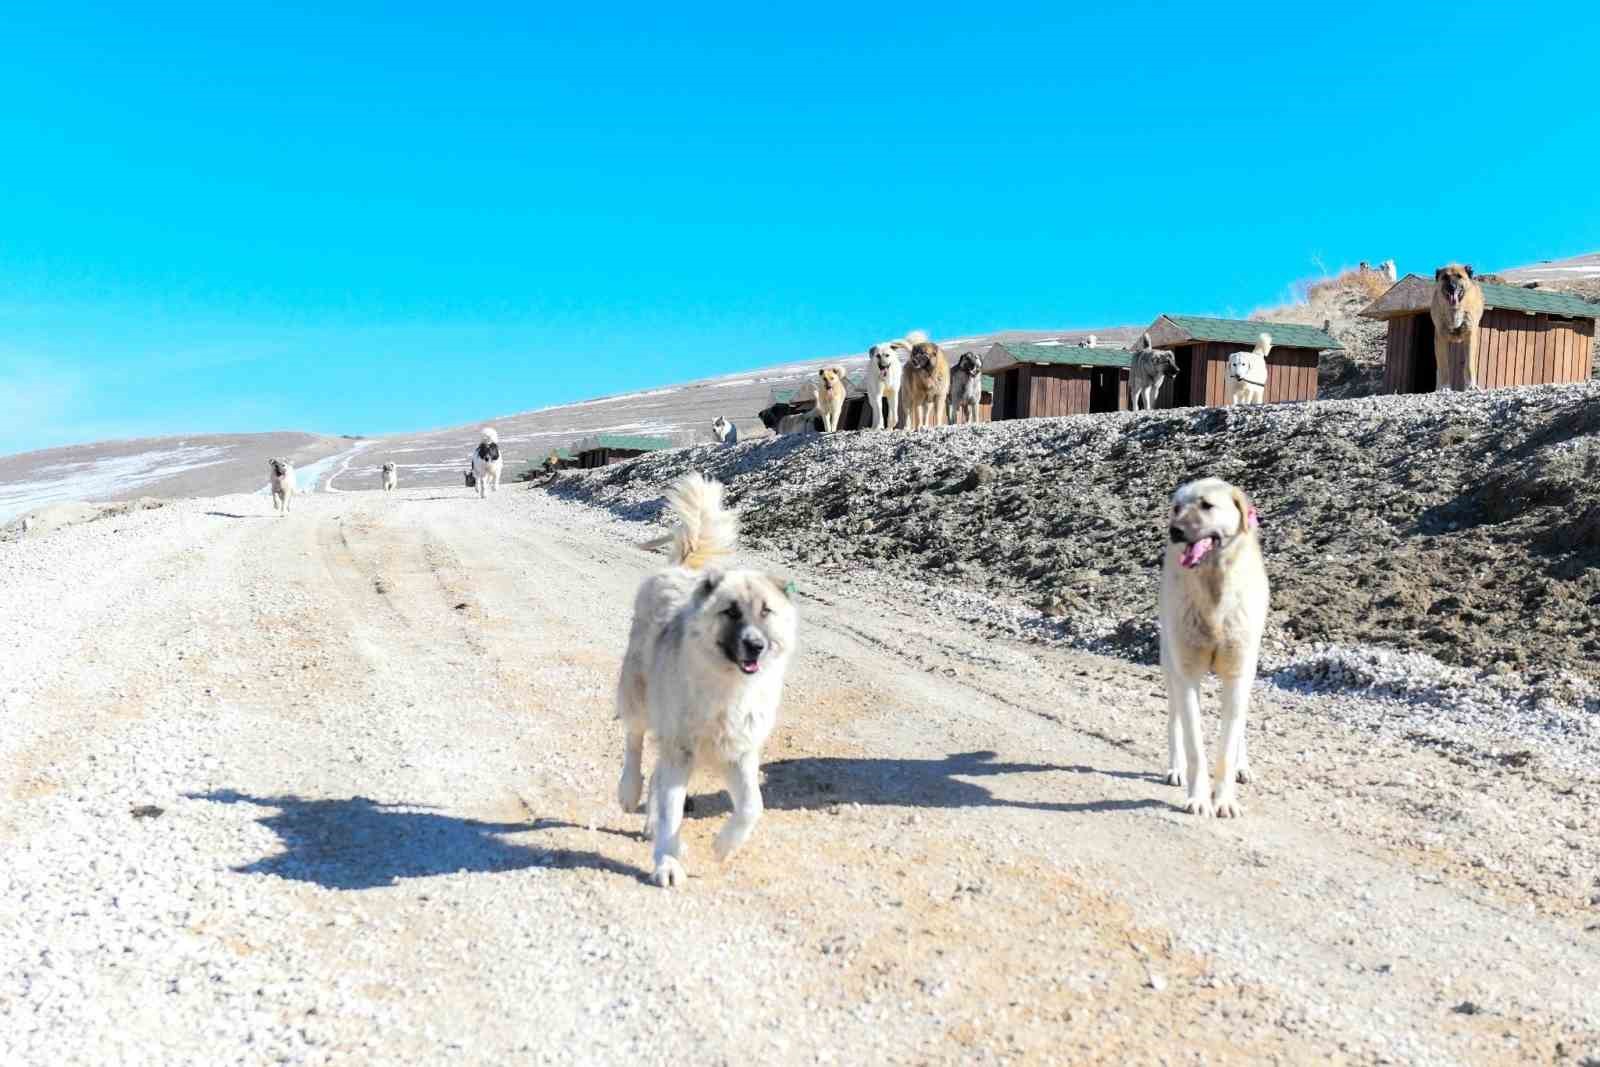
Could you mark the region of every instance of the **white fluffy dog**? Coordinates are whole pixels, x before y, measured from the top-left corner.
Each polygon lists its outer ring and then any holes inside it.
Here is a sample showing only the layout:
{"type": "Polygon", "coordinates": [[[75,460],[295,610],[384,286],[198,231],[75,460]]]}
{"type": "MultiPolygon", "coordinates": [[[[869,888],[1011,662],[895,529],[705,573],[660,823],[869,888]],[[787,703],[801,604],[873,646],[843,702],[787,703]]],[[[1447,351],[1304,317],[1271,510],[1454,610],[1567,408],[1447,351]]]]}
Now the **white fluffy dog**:
{"type": "Polygon", "coordinates": [[[1253,351],[1234,352],[1228,359],[1227,370],[1230,404],[1235,405],[1264,403],[1268,374],[1267,357],[1271,350],[1272,342],[1270,333],[1262,332],[1253,351]]]}
{"type": "Polygon", "coordinates": [[[269,483],[275,511],[287,515],[290,509],[290,502],[297,489],[294,467],[291,461],[281,458],[269,459],[269,483]]]}
{"type": "Polygon", "coordinates": [[[1182,485],[1174,494],[1164,524],[1168,538],[1160,589],[1160,657],[1168,691],[1169,729],[1168,783],[1189,786],[1185,810],[1201,816],[1237,817],[1243,813],[1236,799],[1236,783],[1250,777],[1244,726],[1269,604],[1269,586],[1256,531],[1259,524],[1256,509],[1243,491],[1217,478],[1205,478],[1182,485]],[[1214,774],[1207,771],[1199,708],[1203,678],[1214,671],[1222,684],[1223,732],[1214,774]]]}
{"type": "Polygon", "coordinates": [[[894,429],[899,422],[904,368],[914,342],[912,338],[923,340],[926,336],[919,331],[914,331],[908,338],[881,343],[870,348],[866,367],[865,388],[870,417],[869,427],[875,429],[894,429]]]}
{"type": "Polygon", "coordinates": [[[718,415],[712,425],[712,431],[716,440],[723,445],[732,445],[738,443],[738,427],[724,416],[718,415]]]}
{"type": "Polygon", "coordinates": [[[496,430],[491,427],[486,427],[481,430],[480,443],[474,451],[471,462],[477,490],[481,499],[490,490],[497,491],[501,475],[503,463],[496,430]]]}
{"type": "Polygon", "coordinates": [[[397,485],[397,468],[395,463],[391,462],[385,462],[382,466],[382,487],[384,491],[389,491],[395,489],[397,485]]]}
{"type": "Polygon", "coordinates": [[[681,886],[687,877],[680,834],[688,784],[696,762],[720,768],[733,801],[733,815],[714,840],[718,860],[727,858],[747,841],[764,809],[759,787],[759,750],[775,724],[787,665],[796,643],[797,613],[782,582],[754,569],[721,570],[717,564],[733,552],[737,538],[737,516],[722,506],[723,486],[694,472],[675,483],[666,498],[679,523],[669,538],[671,565],[645,579],[637,592],[628,645],[617,685],[617,715],[625,727],[625,753],[617,795],[624,812],[637,811],[644,789],[641,762],[646,733],[655,737],[657,758],[650,782],[645,831],[654,842],[654,882],[663,887],[681,886]]]}

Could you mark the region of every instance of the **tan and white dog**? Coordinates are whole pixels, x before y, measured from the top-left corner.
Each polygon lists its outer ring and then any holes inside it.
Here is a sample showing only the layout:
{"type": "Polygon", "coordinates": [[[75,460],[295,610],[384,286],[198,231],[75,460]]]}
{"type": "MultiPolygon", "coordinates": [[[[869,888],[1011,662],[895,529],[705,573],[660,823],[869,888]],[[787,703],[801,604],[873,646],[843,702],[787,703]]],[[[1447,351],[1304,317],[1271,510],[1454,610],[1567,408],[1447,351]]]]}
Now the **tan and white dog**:
{"type": "Polygon", "coordinates": [[[475,486],[481,499],[490,491],[497,491],[503,467],[497,432],[492,426],[481,429],[480,442],[472,454],[471,465],[475,486]]]}
{"type": "Polygon", "coordinates": [[[292,498],[297,491],[294,467],[291,461],[281,458],[269,459],[269,483],[275,511],[285,515],[289,513],[292,498]]]}
{"type": "Polygon", "coordinates": [[[911,429],[943,425],[946,416],[951,374],[948,360],[941,347],[932,341],[922,340],[913,344],[904,374],[904,392],[907,399],[907,427],[911,429]]]}
{"type": "Polygon", "coordinates": [[[1245,731],[1247,711],[1269,605],[1269,587],[1257,533],[1259,521],[1255,507],[1242,490],[1216,478],[1205,478],[1185,484],[1175,492],[1163,523],[1168,540],[1160,585],[1160,657],[1168,691],[1169,735],[1168,783],[1188,787],[1185,811],[1202,816],[1238,817],[1237,783],[1250,779],[1245,731]],[[1212,672],[1221,680],[1223,728],[1215,771],[1208,770],[1201,729],[1200,702],[1202,682],[1212,672]]]}
{"type": "Polygon", "coordinates": [[[1268,373],[1267,357],[1271,352],[1272,340],[1270,333],[1261,332],[1254,350],[1236,352],[1229,356],[1227,367],[1227,377],[1230,405],[1264,404],[1268,373]]]}
{"type": "Polygon", "coordinates": [[[847,395],[847,378],[845,368],[840,365],[829,365],[820,369],[813,387],[816,400],[816,409],[823,422],[823,432],[832,433],[838,430],[847,395]]]}
{"type": "Polygon", "coordinates": [[[625,813],[637,811],[645,789],[641,763],[646,735],[655,738],[656,764],[650,780],[644,835],[653,840],[653,880],[662,887],[681,886],[687,878],[680,832],[688,785],[696,763],[720,769],[733,802],[733,815],[714,840],[717,859],[726,859],[749,839],[764,809],[759,786],[760,749],[775,725],[787,666],[796,644],[798,617],[783,582],[755,569],[722,569],[737,544],[737,515],[723,507],[723,486],[694,472],[678,480],[666,496],[677,521],[675,532],[651,545],[668,544],[671,563],[643,581],[636,595],[629,639],[617,686],[616,708],[625,730],[625,750],[617,797],[625,813]]]}
{"type": "MultiPolygon", "coordinates": [[[[874,429],[895,429],[899,424],[904,368],[914,342],[908,338],[873,345],[868,354],[865,379],[865,389],[870,418],[868,425],[874,429]]],[[[913,332],[911,338],[926,339],[920,332],[913,332]]]]}
{"type": "Polygon", "coordinates": [[[1436,284],[1430,302],[1430,311],[1434,332],[1437,391],[1450,391],[1453,382],[1451,343],[1462,344],[1466,350],[1462,377],[1464,388],[1469,391],[1478,389],[1478,344],[1480,323],[1484,312],[1483,293],[1470,265],[1452,263],[1436,269],[1436,284]]]}
{"type": "Polygon", "coordinates": [[[397,485],[397,468],[395,462],[385,462],[382,466],[381,470],[382,476],[382,487],[384,491],[389,491],[395,489],[397,485]]]}

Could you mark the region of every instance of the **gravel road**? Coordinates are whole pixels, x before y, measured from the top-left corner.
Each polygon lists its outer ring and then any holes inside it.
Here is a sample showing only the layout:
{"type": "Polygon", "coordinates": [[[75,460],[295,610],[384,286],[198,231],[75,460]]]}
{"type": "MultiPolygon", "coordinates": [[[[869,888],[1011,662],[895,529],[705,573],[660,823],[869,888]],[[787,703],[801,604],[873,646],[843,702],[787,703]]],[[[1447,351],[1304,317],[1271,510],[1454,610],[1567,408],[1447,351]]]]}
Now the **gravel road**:
{"type": "Polygon", "coordinates": [[[0,789],[0,1063],[13,1064],[688,1062],[1550,1062],[1600,1059],[1600,894],[1593,818],[1600,782],[1527,748],[1424,745],[1391,728],[1392,707],[1349,694],[1260,687],[1244,820],[1207,823],[1182,815],[1157,775],[1165,755],[1164,702],[1154,668],[1058,645],[1023,643],[930,607],[929,588],[885,573],[868,582],[782,557],[767,560],[799,581],[804,627],[780,725],[764,757],[768,814],[749,847],[724,869],[709,854],[728,803],[707,778],[686,830],[691,884],[673,895],[646,884],[647,847],[611,799],[621,747],[609,704],[634,585],[653,560],[633,546],[655,528],[519,486],[481,503],[464,489],[309,495],[282,521],[260,495],[185,501],[0,545],[0,789]]]}

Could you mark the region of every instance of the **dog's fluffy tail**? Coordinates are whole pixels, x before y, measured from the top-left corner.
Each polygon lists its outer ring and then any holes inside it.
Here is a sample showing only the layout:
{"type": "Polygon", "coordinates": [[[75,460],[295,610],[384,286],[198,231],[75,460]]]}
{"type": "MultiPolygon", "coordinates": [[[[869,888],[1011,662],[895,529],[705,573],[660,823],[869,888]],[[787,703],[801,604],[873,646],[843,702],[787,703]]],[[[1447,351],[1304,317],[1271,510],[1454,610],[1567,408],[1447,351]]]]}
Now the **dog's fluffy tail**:
{"type": "Polygon", "coordinates": [[[496,430],[492,427],[485,427],[480,430],[481,438],[481,442],[498,444],[498,435],[496,430]]]}
{"type": "Polygon", "coordinates": [[[1256,347],[1257,353],[1264,356],[1270,352],[1272,345],[1272,338],[1270,333],[1266,332],[1260,332],[1258,339],[1258,343],[1256,347]]]}
{"type": "Polygon", "coordinates": [[[914,345],[920,343],[927,342],[929,338],[926,332],[922,330],[912,330],[907,333],[905,340],[910,344],[914,345]]]}
{"type": "Polygon", "coordinates": [[[673,563],[695,570],[701,569],[714,560],[731,555],[737,543],[738,526],[737,515],[723,507],[724,485],[693,471],[676,482],[666,494],[667,506],[678,518],[678,526],[672,534],[651,544],[668,546],[673,563]]]}

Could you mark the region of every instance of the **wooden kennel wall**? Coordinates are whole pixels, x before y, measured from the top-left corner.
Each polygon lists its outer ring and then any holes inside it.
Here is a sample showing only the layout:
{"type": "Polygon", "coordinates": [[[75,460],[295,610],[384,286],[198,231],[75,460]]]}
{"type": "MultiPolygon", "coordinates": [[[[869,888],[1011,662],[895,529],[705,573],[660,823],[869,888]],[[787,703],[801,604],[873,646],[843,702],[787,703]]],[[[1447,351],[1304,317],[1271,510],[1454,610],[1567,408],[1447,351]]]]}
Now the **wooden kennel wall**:
{"type": "Polygon", "coordinates": [[[1321,329],[1305,325],[1163,314],[1148,328],[1154,347],[1173,350],[1179,367],[1178,375],[1165,379],[1156,403],[1156,407],[1217,406],[1228,404],[1227,361],[1233,353],[1254,348],[1261,332],[1271,333],[1274,342],[1267,358],[1266,403],[1316,400],[1320,352],[1342,350],[1342,346],[1321,329]]]}
{"type": "MultiPolygon", "coordinates": [[[[1569,294],[1481,282],[1486,310],[1479,327],[1478,380],[1481,387],[1492,388],[1587,381],[1591,377],[1596,321],[1600,308],[1569,294]]],[[[1387,393],[1434,392],[1437,382],[1433,324],[1429,310],[1434,282],[1411,273],[1360,314],[1388,322],[1383,392],[1387,393]]],[[[1465,345],[1450,345],[1450,383],[1455,390],[1465,386],[1465,345]]]]}
{"type": "Polygon", "coordinates": [[[577,467],[585,469],[600,467],[651,452],[673,447],[668,438],[635,436],[601,435],[590,439],[577,446],[577,467]]]}
{"type": "Polygon", "coordinates": [[[1028,343],[995,343],[983,356],[984,370],[994,379],[990,418],[1000,420],[1081,414],[1128,409],[1128,352],[1118,347],[1028,343]]]}

